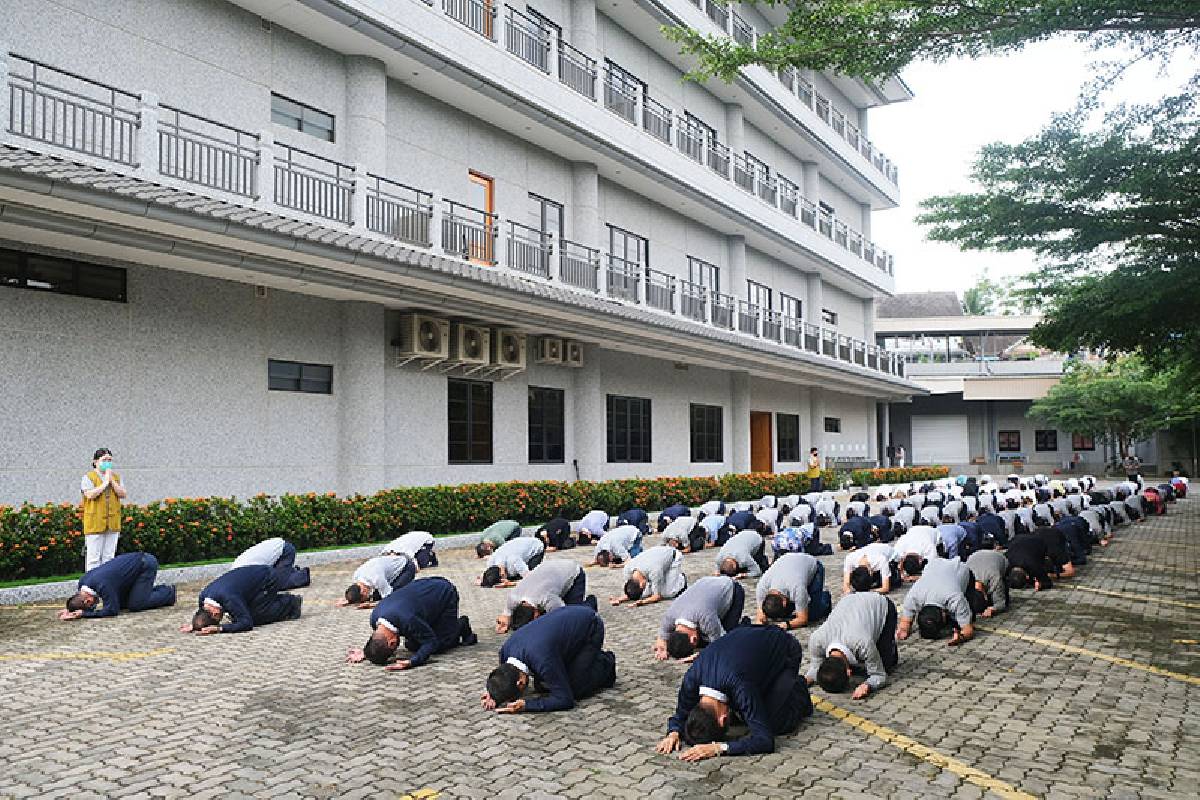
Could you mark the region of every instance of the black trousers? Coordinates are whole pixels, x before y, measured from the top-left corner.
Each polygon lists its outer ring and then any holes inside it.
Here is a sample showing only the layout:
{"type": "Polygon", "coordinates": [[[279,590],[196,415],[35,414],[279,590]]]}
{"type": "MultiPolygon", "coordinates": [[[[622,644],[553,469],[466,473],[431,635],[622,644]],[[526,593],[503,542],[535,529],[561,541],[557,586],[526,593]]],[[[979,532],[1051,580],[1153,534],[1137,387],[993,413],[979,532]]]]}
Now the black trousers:
{"type": "Polygon", "coordinates": [[[769,569],[769,562],[766,555],[765,544],[765,540],[761,540],[752,553],[753,559],[763,573],[769,569]]]}
{"type": "Polygon", "coordinates": [[[727,632],[737,627],[740,623],[744,608],[745,598],[745,591],[740,581],[734,581],[733,588],[733,595],[729,609],[720,619],[723,628],[727,632]]]}
{"type": "Polygon", "coordinates": [[[564,605],[583,605],[586,597],[586,577],[585,572],[581,570],[567,591],[563,599],[564,605]]]}
{"type": "Polygon", "coordinates": [[[603,650],[605,630],[602,620],[597,616],[594,620],[588,639],[573,655],[568,654],[567,669],[569,683],[576,701],[589,697],[603,689],[612,687],[615,683],[616,673],[616,657],[611,651],[603,650]]]}
{"type": "Polygon", "coordinates": [[[418,550],[414,556],[418,567],[422,569],[438,566],[438,560],[434,550],[435,542],[429,542],[418,550]]]}
{"type": "MultiPolygon", "coordinates": [[[[459,603],[455,600],[444,607],[436,620],[431,620],[430,624],[438,643],[437,653],[441,653],[458,646],[461,642],[463,637],[471,632],[468,622],[465,617],[459,617],[459,603]]],[[[404,647],[411,652],[416,652],[421,646],[421,642],[411,638],[405,638],[404,647]]]]}
{"type": "Polygon", "coordinates": [[[142,555],[140,571],[130,586],[122,603],[123,607],[130,611],[140,611],[175,605],[176,590],[173,585],[154,585],[159,565],[155,556],[146,553],[142,555]]]}
{"type": "Polygon", "coordinates": [[[543,551],[530,558],[527,565],[531,571],[541,564],[544,558],[545,551],[543,551]]]}
{"type": "Polygon", "coordinates": [[[280,592],[273,586],[269,585],[251,601],[250,606],[251,617],[255,626],[260,626],[286,620],[300,618],[302,600],[299,596],[280,592]]]}
{"type": "Polygon", "coordinates": [[[876,642],[876,646],[886,671],[891,672],[898,664],[898,650],[895,636],[897,624],[897,611],[894,604],[888,599],[889,607],[887,617],[882,631],[876,642]]]}
{"type": "Polygon", "coordinates": [[[393,590],[399,589],[409,584],[415,578],[416,570],[416,565],[410,559],[401,571],[391,583],[393,590]]]}
{"type": "Polygon", "coordinates": [[[296,588],[307,587],[310,583],[310,572],[308,568],[296,568],[295,561],[297,553],[294,544],[285,541],[282,554],[273,566],[275,583],[280,592],[296,588]]]}
{"type": "Polygon", "coordinates": [[[802,720],[813,713],[813,707],[806,682],[800,674],[800,667],[802,651],[800,642],[789,636],[791,642],[785,663],[765,691],[763,697],[772,731],[776,735],[792,734],[797,730],[802,720]]]}
{"type": "Polygon", "coordinates": [[[707,538],[707,531],[701,526],[697,524],[688,535],[688,539],[689,551],[693,553],[702,551],[705,546],[707,538]]]}

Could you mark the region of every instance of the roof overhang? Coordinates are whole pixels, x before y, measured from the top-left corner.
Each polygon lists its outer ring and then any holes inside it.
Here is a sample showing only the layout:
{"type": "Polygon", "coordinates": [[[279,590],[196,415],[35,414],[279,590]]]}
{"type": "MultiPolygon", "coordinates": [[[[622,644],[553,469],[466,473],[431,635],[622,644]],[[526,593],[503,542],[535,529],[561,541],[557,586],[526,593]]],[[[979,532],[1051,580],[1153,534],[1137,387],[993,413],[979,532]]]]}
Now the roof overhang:
{"type": "Polygon", "coordinates": [[[910,335],[919,334],[942,335],[977,335],[985,333],[1010,334],[1025,334],[1030,332],[1041,319],[1040,315],[982,315],[980,316],[945,316],[877,318],[875,330],[877,335],[910,335]]]}

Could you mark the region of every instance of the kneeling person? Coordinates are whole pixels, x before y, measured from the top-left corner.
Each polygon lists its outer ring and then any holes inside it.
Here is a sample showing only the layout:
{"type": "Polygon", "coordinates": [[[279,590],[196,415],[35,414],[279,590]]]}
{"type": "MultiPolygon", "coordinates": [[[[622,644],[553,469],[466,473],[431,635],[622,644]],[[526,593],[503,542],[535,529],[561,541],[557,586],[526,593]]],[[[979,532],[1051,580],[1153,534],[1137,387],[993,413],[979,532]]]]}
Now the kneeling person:
{"type": "Polygon", "coordinates": [[[563,559],[553,559],[540,564],[507,595],[505,613],[496,619],[496,633],[505,633],[511,630],[517,630],[541,615],[569,605],[588,605],[595,612],[597,603],[594,596],[586,594],[586,577],[583,568],[576,562],[563,559]]]}
{"type": "Polygon", "coordinates": [[[809,638],[811,664],[806,678],[810,687],[815,681],[828,693],[841,693],[849,687],[850,677],[855,670],[865,671],[867,678],[852,692],[855,699],[865,698],[871,691],[877,691],[886,683],[887,675],[898,663],[898,652],[896,643],[897,611],[891,600],[876,593],[856,592],[842,598],[834,608],[829,618],[809,638]]]}
{"type": "Polygon", "coordinates": [[[969,640],[974,634],[973,622],[975,614],[983,611],[985,601],[975,589],[969,568],[961,560],[936,558],[926,565],[920,578],[913,584],[905,598],[896,638],[903,640],[909,636],[914,617],[922,639],[940,639],[948,627],[954,630],[948,645],[957,645],[969,640]]]}
{"type": "Polygon", "coordinates": [[[123,608],[134,612],[175,605],[176,591],[173,585],[154,585],[158,569],[157,559],[148,553],[132,552],[117,556],[85,573],[79,580],[76,594],[66,601],[66,610],[59,612],[59,619],[65,621],[83,618],[101,618],[117,616],[123,608]]]}
{"type": "Polygon", "coordinates": [[[627,600],[632,601],[634,606],[646,605],[678,596],[687,585],[687,579],[683,571],[683,558],[681,553],[670,546],[660,545],[644,551],[625,564],[623,572],[625,578],[624,595],[612,597],[610,601],[615,606],[627,600]]]}
{"type": "Polygon", "coordinates": [[[344,599],[337,602],[338,606],[356,605],[360,608],[370,608],[375,603],[411,582],[416,575],[416,564],[406,555],[389,555],[371,558],[358,567],[352,577],[352,582],[345,592],[344,599]]]}
{"type": "Polygon", "coordinates": [[[814,557],[805,553],[788,553],[779,557],[763,575],[755,589],[759,608],[757,619],[758,624],[772,623],[786,630],[801,627],[827,616],[832,605],[831,594],[824,588],[825,566],[814,557]]]}
{"type": "Polygon", "coordinates": [[[423,665],[434,655],[461,645],[474,645],[477,641],[467,617],[459,615],[459,595],[452,583],[443,577],[430,577],[414,581],[390,594],[373,611],[370,622],[373,632],[362,650],[352,649],[347,656],[347,662],[356,663],[365,660],[392,670],[403,670],[423,665]],[[402,640],[412,655],[389,665],[402,640]]]}
{"type": "Polygon", "coordinates": [[[671,604],[663,618],[653,650],[656,659],[663,660],[667,658],[688,659],[699,649],[714,641],[739,624],[744,606],[745,592],[740,583],[727,576],[705,576],[689,587],[671,604]]]}
{"type": "Polygon", "coordinates": [[[281,538],[277,537],[262,541],[242,552],[234,561],[231,568],[256,565],[272,567],[276,587],[281,591],[310,586],[310,572],[308,568],[296,568],[295,563],[297,552],[295,546],[281,538]]]}
{"type": "Polygon", "coordinates": [[[507,541],[490,555],[488,564],[478,584],[484,588],[511,586],[540,564],[544,556],[545,546],[541,539],[534,537],[518,537],[507,541]]]}
{"type": "Polygon", "coordinates": [[[190,625],[181,626],[181,632],[194,632],[200,635],[247,632],[257,625],[264,625],[286,620],[299,619],[303,600],[299,596],[280,592],[276,587],[274,572],[269,566],[253,565],[230,570],[209,584],[200,594],[199,607],[190,625]],[[230,619],[230,623],[220,624],[226,614],[230,619]]]}
{"type": "Polygon", "coordinates": [[[431,533],[424,531],[413,531],[396,538],[382,550],[381,555],[404,555],[414,560],[419,570],[438,566],[438,560],[435,551],[435,539],[431,533]]]}
{"type": "Polygon", "coordinates": [[[716,561],[717,574],[722,574],[732,577],[744,576],[754,578],[761,576],[768,566],[764,551],[765,543],[762,535],[756,530],[743,530],[730,537],[720,549],[716,561]]]}

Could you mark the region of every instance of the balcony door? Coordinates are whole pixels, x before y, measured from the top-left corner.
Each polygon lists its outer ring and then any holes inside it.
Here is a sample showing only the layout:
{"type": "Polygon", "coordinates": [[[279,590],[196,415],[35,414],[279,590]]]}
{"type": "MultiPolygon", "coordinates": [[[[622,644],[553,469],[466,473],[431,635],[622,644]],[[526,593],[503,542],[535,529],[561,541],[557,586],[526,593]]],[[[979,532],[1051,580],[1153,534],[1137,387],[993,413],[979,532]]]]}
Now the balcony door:
{"type": "Polygon", "coordinates": [[[470,237],[468,250],[470,260],[474,263],[486,265],[495,264],[495,254],[494,250],[496,238],[495,221],[495,192],[494,179],[479,172],[469,171],[470,182],[468,203],[474,210],[479,212],[481,235],[470,237]]]}

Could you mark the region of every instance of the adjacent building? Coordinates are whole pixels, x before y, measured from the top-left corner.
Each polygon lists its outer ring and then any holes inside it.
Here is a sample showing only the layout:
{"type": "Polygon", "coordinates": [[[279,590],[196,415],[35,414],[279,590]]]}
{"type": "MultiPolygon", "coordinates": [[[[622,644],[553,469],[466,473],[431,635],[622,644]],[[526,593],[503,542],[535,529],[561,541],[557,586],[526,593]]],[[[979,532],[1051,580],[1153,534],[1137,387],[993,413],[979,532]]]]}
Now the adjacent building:
{"type": "Polygon", "coordinates": [[[875,303],[893,292],[894,263],[871,238],[871,214],[898,204],[897,168],[869,140],[868,110],[911,97],[896,78],[875,84],[820,74],[747,68],[730,85],[682,81],[690,65],[658,31],[677,23],[747,42],[784,19],[782,8],[681,0],[494,2],[490,0],[110,0],[9,0],[0,39],[0,425],[0,503],[74,498],[93,449],[110,446],[134,498],[296,491],[368,492],[397,484],[698,474],[799,468],[810,445],[843,462],[876,463],[885,405],[922,391],[903,374],[903,359],[876,346],[875,303]]]}

